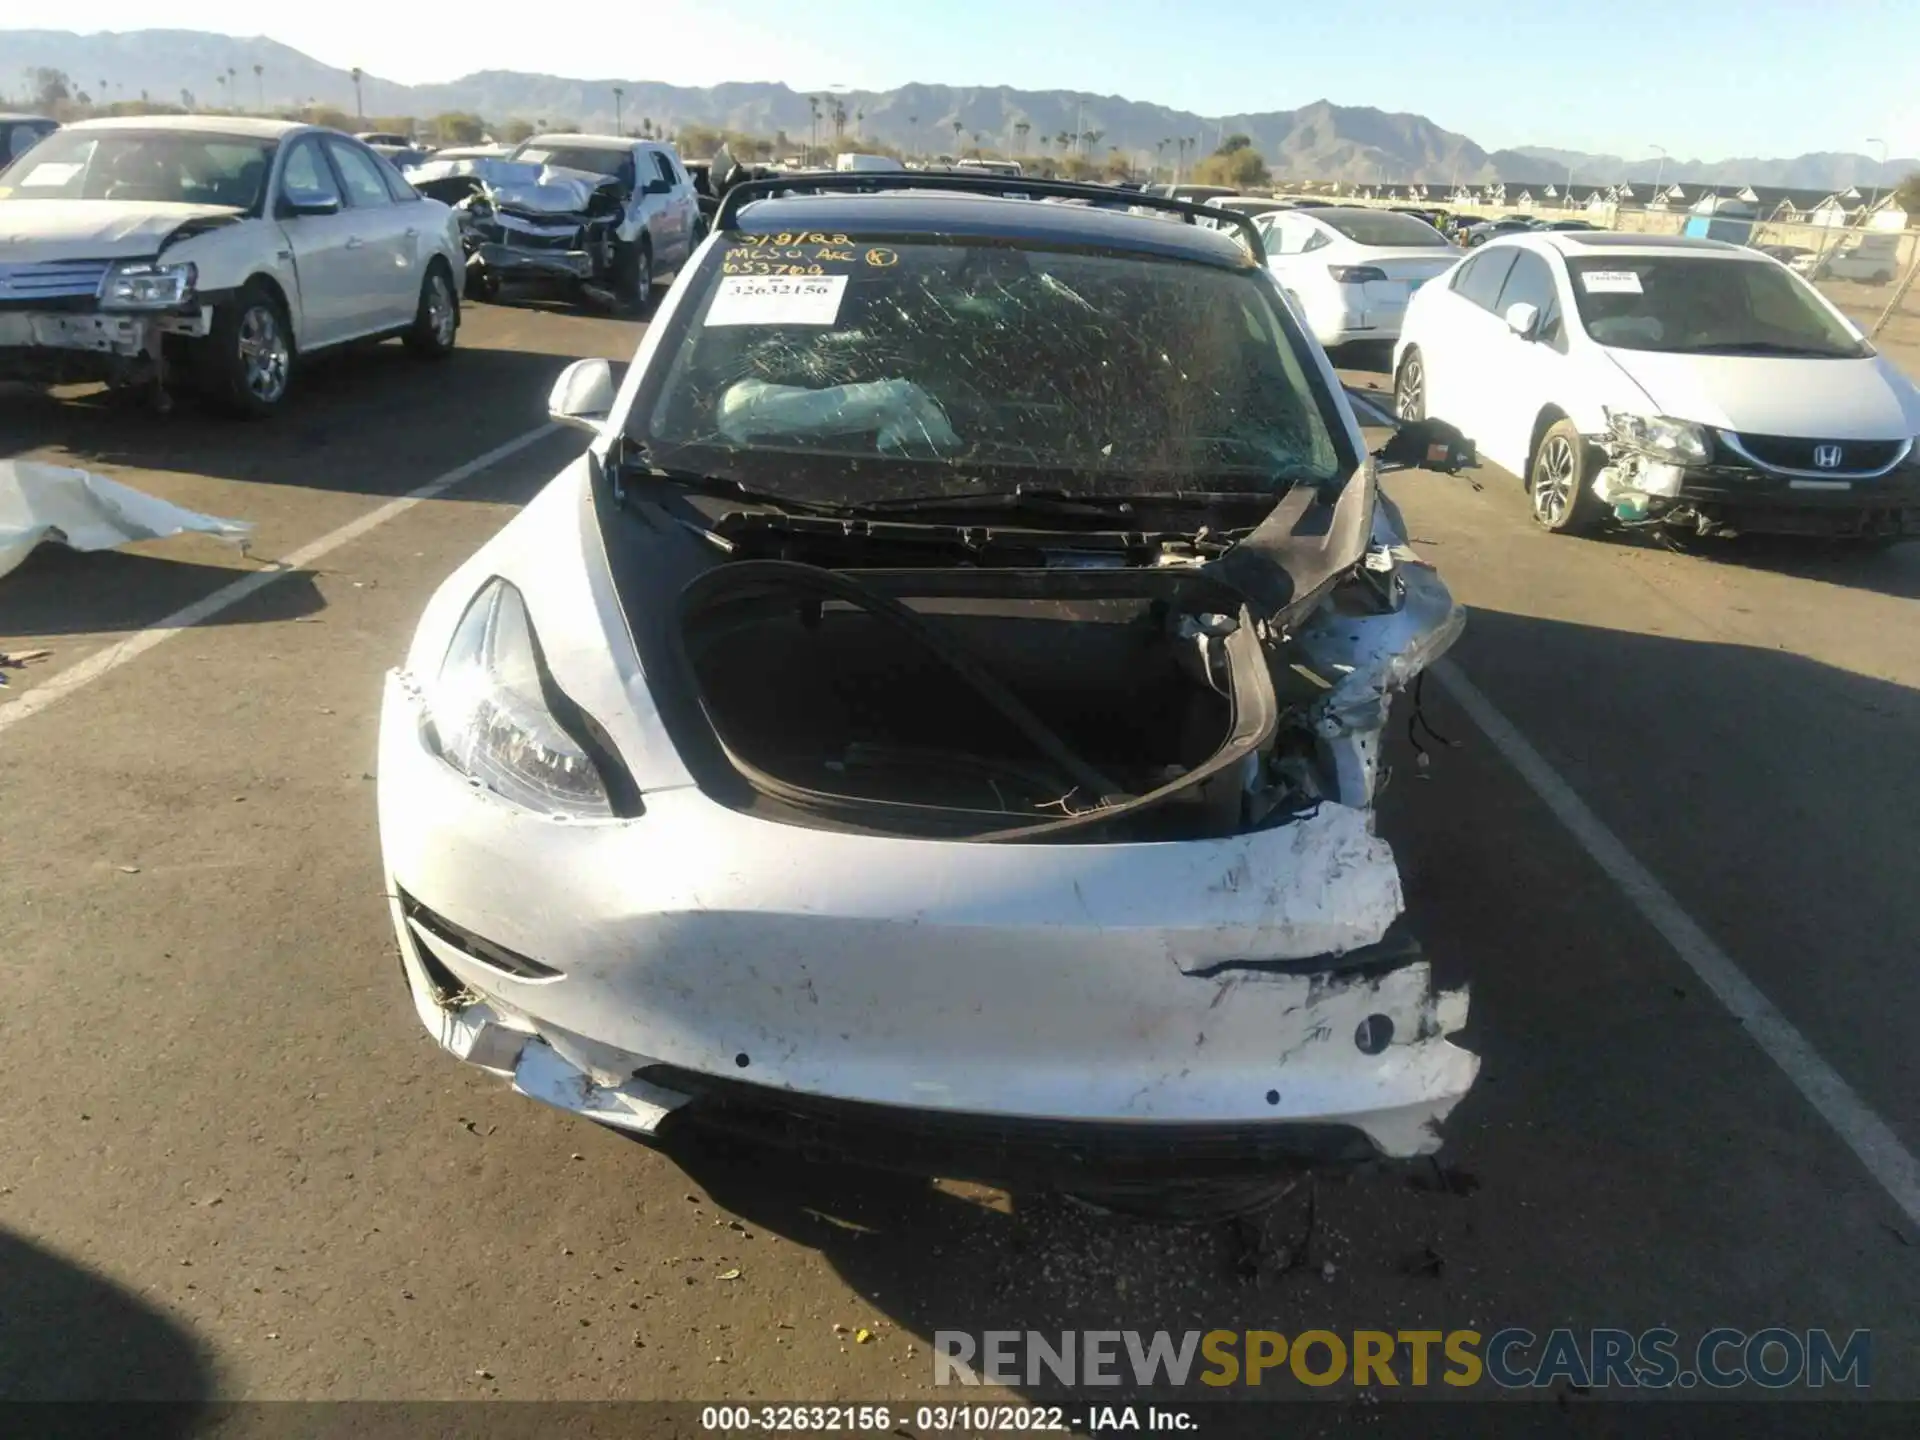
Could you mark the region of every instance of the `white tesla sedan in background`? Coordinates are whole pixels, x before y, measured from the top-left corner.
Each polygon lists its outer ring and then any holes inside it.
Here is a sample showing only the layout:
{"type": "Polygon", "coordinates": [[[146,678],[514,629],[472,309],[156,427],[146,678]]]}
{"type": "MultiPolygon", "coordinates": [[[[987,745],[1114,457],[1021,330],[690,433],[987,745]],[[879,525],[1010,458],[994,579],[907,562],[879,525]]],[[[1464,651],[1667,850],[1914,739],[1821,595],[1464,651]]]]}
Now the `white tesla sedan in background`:
{"type": "Polygon", "coordinates": [[[1459,259],[1459,251],[1437,230],[1417,218],[1390,211],[1330,206],[1278,210],[1255,217],[1267,252],[1267,265],[1311,331],[1325,348],[1353,341],[1390,341],[1397,338],[1410,296],[1427,281],[1443,273],[1459,259]]]}
{"type": "Polygon", "coordinates": [[[1823,535],[1885,545],[1920,531],[1920,467],[1912,453],[1920,425],[1920,393],[1836,308],[1783,265],[1749,249],[1704,239],[1570,231],[1507,236],[1476,251],[1445,284],[1428,287],[1409,309],[1396,355],[1396,410],[1403,419],[1436,416],[1473,434],[1481,454],[1526,479],[1536,520],[1552,531],[1586,531],[1606,519],[1684,527],[1699,533],[1764,532],[1823,535]]]}

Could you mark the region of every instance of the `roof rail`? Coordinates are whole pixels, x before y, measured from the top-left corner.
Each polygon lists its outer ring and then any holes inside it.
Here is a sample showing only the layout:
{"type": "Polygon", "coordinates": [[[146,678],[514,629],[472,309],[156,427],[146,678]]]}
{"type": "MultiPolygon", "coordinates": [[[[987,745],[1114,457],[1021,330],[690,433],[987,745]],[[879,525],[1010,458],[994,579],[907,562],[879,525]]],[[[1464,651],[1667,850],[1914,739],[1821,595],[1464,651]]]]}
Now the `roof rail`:
{"type": "Polygon", "coordinates": [[[894,191],[944,191],[1012,198],[1062,198],[1112,202],[1122,198],[1128,208],[1153,208],[1177,214],[1191,224],[1203,217],[1235,227],[1257,263],[1264,263],[1265,255],[1259,232],[1250,218],[1235,212],[1191,202],[1086,183],[1021,177],[905,171],[872,172],[832,171],[737,183],[726,191],[713,224],[714,231],[737,230],[740,209],[751,202],[783,196],[834,193],[873,194],[894,191]]]}

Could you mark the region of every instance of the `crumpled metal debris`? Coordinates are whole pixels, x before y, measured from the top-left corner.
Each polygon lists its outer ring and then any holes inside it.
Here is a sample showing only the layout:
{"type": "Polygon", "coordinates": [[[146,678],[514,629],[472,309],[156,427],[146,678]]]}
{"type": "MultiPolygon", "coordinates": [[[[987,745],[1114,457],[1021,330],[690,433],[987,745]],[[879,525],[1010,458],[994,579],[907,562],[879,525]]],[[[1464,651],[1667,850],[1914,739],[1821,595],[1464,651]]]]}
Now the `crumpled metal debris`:
{"type": "Polygon", "coordinates": [[[7,670],[23,670],[28,663],[40,661],[48,658],[51,652],[45,649],[36,649],[14,654],[0,651],[0,687],[5,687],[8,683],[7,670]]]}
{"type": "Polygon", "coordinates": [[[82,551],[104,550],[137,540],[161,538],[186,532],[211,534],[246,546],[253,524],[190,511],[88,471],[32,461],[0,460],[0,578],[12,571],[41,541],[54,541],[82,551]]]}

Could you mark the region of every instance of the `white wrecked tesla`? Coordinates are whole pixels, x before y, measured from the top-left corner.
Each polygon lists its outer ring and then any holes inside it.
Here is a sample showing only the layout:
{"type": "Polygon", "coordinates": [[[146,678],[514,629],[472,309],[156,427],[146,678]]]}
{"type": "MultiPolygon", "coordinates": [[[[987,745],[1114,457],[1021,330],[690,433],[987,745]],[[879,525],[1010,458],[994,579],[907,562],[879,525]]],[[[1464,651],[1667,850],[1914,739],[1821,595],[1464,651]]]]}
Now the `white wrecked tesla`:
{"type": "MultiPolygon", "coordinates": [[[[578,361],[555,386],[553,416],[593,433],[591,447],[440,587],[385,695],[377,788],[388,892],[413,1005],[440,1044],[533,1098],[651,1140],[707,1124],[945,1175],[1051,1186],[1140,1205],[1200,1203],[1303,1161],[1429,1153],[1478,1064],[1448,1039],[1465,1022],[1465,993],[1439,990],[1403,922],[1400,877],[1372,818],[1381,737],[1392,695],[1452,642],[1463,616],[1434,571],[1410,552],[1334,373],[1258,262],[1257,237],[1003,196],[1007,182],[861,176],[857,195],[824,176],[741,187],[666,300],[617,390],[606,361],[578,361]]],[[[1402,430],[1383,459],[1463,459],[1458,433],[1425,422],[1402,430]]]]}

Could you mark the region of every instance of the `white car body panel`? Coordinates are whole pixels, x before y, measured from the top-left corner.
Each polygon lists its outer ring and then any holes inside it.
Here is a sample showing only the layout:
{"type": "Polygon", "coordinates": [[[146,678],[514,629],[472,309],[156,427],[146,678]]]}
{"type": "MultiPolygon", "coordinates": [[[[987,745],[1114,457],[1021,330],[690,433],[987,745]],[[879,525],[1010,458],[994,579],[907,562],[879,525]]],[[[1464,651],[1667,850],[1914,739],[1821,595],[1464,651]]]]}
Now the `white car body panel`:
{"type": "MultiPolygon", "coordinates": [[[[0,198],[0,269],[71,260],[157,260],[195,264],[199,296],[222,297],[259,278],[270,282],[285,299],[297,350],[308,352],[366,336],[397,333],[415,316],[426,268],[436,256],[444,259],[457,293],[466,274],[457,227],[451,209],[426,197],[363,208],[346,205],[335,215],[273,216],[290,147],[323,136],[357,147],[358,143],[335,132],[284,123],[184,116],[82,122],[65,132],[159,129],[210,131],[279,142],[268,178],[266,217],[249,216],[230,208],[152,202],[0,198]],[[225,222],[171,241],[177,231],[209,221],[225,222]]],[[[144,314],[129,317],[143,330],[151,322],[144,314]]],[[[205,313],[191,333],[205,334],[205,313]]],[[[160,329],[180,328],[168,320],[160,329]]]]}
{"type": "MultiPolygon", "coordinates": [[[[1464,617],[1443,584],[1406,546],[1384,505],[1374,513],[1374,565],[1400,576],[1402,606],[1384,615],[1316,615],[1301,636],[1334,684],[1315,721],[1340,786],[1311,816],[1222,839],[1168,843],[997,845],[802,828],[727,808],[696,786],[655,706],[589,503],[590,459],[570,466],[436,591],[382,705],[378,800],[387,889],[563,973],[516,980],[411,922],[397,897],[392,914],[416,1012],[435,1040],[460,1058],[510,1076],[523,1095],[646,1136],[687,1097],[634,1076],[653,1063],[814,1096],[923,1111],[1086,1122],[1209,1124],[1335,1123],[1360,1130],[1386,1155],[1427,1154],[1439,1145],[1437,1126],[1471,1085],[1479,1060],[1450,1041],[1466,1019],[1465,991],[1436,990],[1425,961],[1365,979],[1260,967],[1348,952],[1381,940],[1404,906],[1392,852],[1371,824],[1379,739],[1391,695],[1411,677],[1415,636],[1444,649],[1464,617]],[[495,576],[519,589],[555,684],[597,720],[644,795],[646,813],[631,819],[557,820],[522,808],[472,783],[425,743],[436,674],[466,607],[495,576]],[[1358,1027],[1385,1014],[1397,1038],[1376,1056],[1357,1049],[1358,1027]],[[462,986],[451,998],[429,975],[427,959],[462,986]]],[[[685,304],[699,299],[682,280],[651,323],[592,451],[603,456],[685,304]]],[[[1356,453],[1365,445],[1325,354],[1308,347],[1356,453]]]]}
{"type": "MultiPolygon", "coordinates": [[[[1845,359],[1667,353],[1598,344],[1578,321],[1564,253],[1634,256],[1660,249],[1560,250],[1556,236],[1502,237],[1472,251],[1466,260],[1511,247],[1543,258],[1551,271],[1564,322],[1565,350],[1517,336],[1502,318],[1451,289],[1452,276],[1425,287],[1408,309],[1394,359],[1396,373],[1408,350],[1417,347],[1423,359],[1427,413],[1456,425],[1474,439],[1482,455],[1515,474],[1526,474],[1536,423],[1549,406],[1565,414],[1589,437],[1607,434],[1607,411],[1669,416],[1717,430],[1812,438],[1898,440],[1920,434],[1920,391],[1882,355],[1845,359]]],[[[1807,291],[1857,335],[1859,330],[1810,286],[1807,291]]],[[[1730,252],[1726,263],[1773,264],[1742,252],[1730,252]]]]}
{"type": "Polygon", "coordinates": [[[1329,347],[1355,340],[1394,340],[1399,335],[1409,300],[1425,283],[1446,272],[1460,257],[1451,247],[1385,247],[1361,245],[1304,211],[1275,211],[1255,217],[1267,241],[1267,265],[1323,346],[1329,347]],[[1333,279],[1332,268],[1370,266],[1384,273],[1385,279],[1343,283],[1333,279]],[[1310,249],[1298,248],[1303,239],[1315,245],[1310,249]]]}

